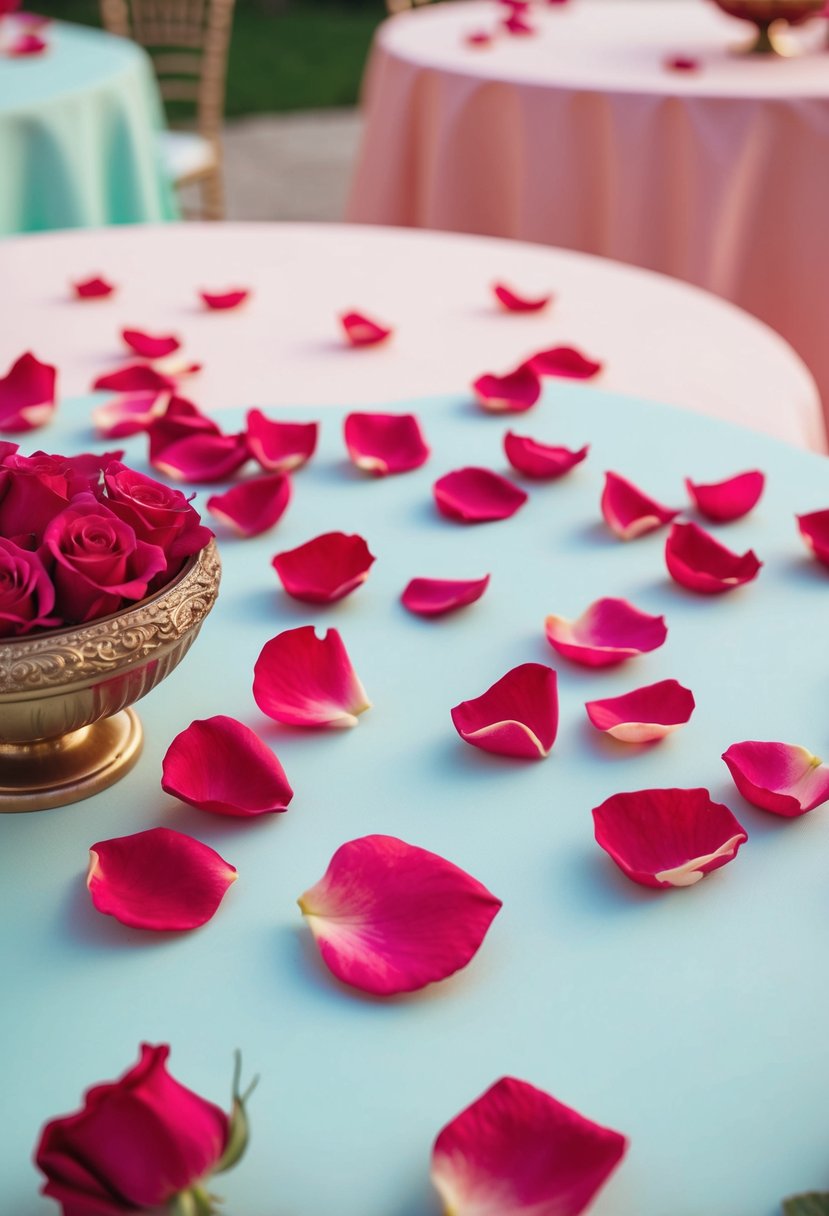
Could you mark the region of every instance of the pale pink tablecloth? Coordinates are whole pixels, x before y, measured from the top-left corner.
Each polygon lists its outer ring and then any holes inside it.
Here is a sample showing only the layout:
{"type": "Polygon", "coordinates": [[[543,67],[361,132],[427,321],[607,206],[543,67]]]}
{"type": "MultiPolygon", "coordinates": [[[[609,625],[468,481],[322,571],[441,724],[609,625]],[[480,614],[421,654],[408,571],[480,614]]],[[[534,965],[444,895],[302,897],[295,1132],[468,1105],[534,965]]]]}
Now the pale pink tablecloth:
{"type": "Polygon", "coordinates": [[[340,403],[360,405],[393,403],[430,393],[463,393],[482,371],[506,372],[537,349],[569,343],[606,362],[594,385],[724,418],[822,452],[826,443],[816,386],[803,364],[779,336],[742,311],[697,289],[654,274],[578,253],[493,239],[352,225],[171,225],[43,234],[0,241],[0,276],[7,305],[0,333],[0,375],[27,348],[59,367],[59,393],[64,399],[87,392],[94,377],[125,359],[119,332],[124,326],[180,335],[186,355],[205,365],[182,389],[203,407],[340,403]],[[351,349],[346,345],[336,317],[354,308],[395,326],[394,338],[377,348],[351,349]],[[508,315],[495,304],[490,285],[499,279],[528,294],[554,291],[556,299],[545,313],[508,315]],[[197,299],[197,288],[219,291],[234,286],[252,287],[252,298],[236,312],[207,313],[197,299]],[[75,302],[68,283],[100,272],[119,286],[116,295],[101,301],[75,302]]]}
{"type": "Polygon", "coordinates": [[[347,214],[352,220],[494,234],[589,251],[664,272],[712,290],[756,314],[783,334],[808,363],[817,378],[829,418],[829,348],[826,304],[829,279],[829,54],[824,49],[826,22],[816,21],[797,34],[808,54],[789,60],[734,55],[730,49],[750,41],[751,26],[725,16],[707,0],[570,0],[570,4],[532,6],[535,36],[498,35],[490,46],[469,47],[465,36],[478,30],[497,31],[502,6],[474,1],[416,9],[386,21],[378,32],[366,81],[367,124],[347,214]],[[665,60],[680,55],[698,60],[698,71],[670,71],[665,60]]]}

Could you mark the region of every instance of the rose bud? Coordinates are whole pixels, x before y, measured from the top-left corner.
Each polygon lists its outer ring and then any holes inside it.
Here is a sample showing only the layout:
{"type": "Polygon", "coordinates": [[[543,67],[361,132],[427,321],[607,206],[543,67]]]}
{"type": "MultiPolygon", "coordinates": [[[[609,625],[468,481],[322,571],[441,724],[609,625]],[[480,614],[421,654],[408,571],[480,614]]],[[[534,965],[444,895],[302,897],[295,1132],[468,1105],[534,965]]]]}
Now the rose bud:
{"type": "Polygon", "coordinates": [[[169,1205],[168,1210],[210,1216],[218,1211],[215,1198],[203,1188],[207,1179],[234,1166],[246,1150],[248,1127],[245,1105],[256,1081],[243,1094],[239,1094],[239,1058],[237,1053],[230,1115],[177,1082],[165,1069],[170,1047],[142,1044],[139,1062],[115,1082],[96,1085],[86,1093],[82,1111],[50,1121],[43,1129],[34,1160],[47,1179],[42,1192],[60,1203],[64,1216],[153,1212],[169,1205]]]}

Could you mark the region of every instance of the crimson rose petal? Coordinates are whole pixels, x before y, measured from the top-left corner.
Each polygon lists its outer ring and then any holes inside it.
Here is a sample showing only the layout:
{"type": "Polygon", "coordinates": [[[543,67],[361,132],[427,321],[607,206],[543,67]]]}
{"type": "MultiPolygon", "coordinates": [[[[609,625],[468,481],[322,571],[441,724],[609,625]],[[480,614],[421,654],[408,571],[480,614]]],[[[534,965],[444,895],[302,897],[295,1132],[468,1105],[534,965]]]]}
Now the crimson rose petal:
{"type": "Polygon", "coordinates": [[[595,1123],[530,1084],[505,1076],[444,1127],[437,1137],[432,1151],[431,1178],[442,1198],[447,1216],[577,1216],[585,1209],[619,1163],[628,1147],[624,1135],[595,1123]]]}
{"type": "Polygon", "coordinates": [[[200,291],[199,295],[208,310],[217,311],[231,310],[238,307],[247,300],[251,293],[250,289],[238,288],[219,293],[200,291]]]}
{"type": "Polygon", "coordinates": [[[553,615],[546,617],[545,629],[548,642],[558,652],[570,660],[586,666],[601,667],[613,665],[660,647],[668,636],[664,617],[647,614],[624,599],[601,598],[590,605],[580,617],[572,621],[553,615]]]}
{"type": "Polygon", "coordinates": [[[824,565],[829,566],[829,509],[823,509],[796,517],[800,533],[805,543],[816,559],[824,565]]]}
{"type": "Polygon", "coordinates": [[[48,47],[48,42],[35,33],[21,33],[5,48],[5,54],[11,57],[21,57],[37,55],[43,53],[48,47]]]}
{"type": "Polygon", "coordinates": [[[352,413],[346,417],[344,425],[344,439],[351,460],[358,468],[379,476],[406,472],[422,466],[431,454],[416,417],[410,414],[399,415],[372,413],[352,413]]]}
{"type": "Polygon", "coordinates": [[[147,430],[153,419],[163,415],[169,402],[170,397],[168,392],[149,391],[141,393],[123,394],[92,410],[92,420],[99,434],[105,438],[121,438],[147,430]]]}
{"type": "Polygon", "coordinates": [[[484,30],[476,30],[464,34],[464,40],[465,44],[471,47],[478,47],[487,46],[491,44],[493,40],[492,34],[484,30]]]}
{"type": "Polygon", "coordinates": [[[536,760],[548,756],[556,737],[559,715],[556,671],[539,663],[525,663],[514,668],[477,698],[462,702],[451,710],[452,720],[460,736],[468,743],[483,750],[513,757],[536,760]]]}
{"type": "Polygon", "coordinates": [[[176,381],[174,377],[163,373],[146,363],[131,363],[100,376],[93,382],[92,389],[97,390],[109,390],[123,394],[173,392],[176,387],[176,381]]]}
{"type": "Polygon", "coordinates": [[[121,331],[122,339],[129,348],[140,357],[152,360],[163,358],[177,351],[181,345],[180,340],[174,335],[152,335],[144,331],[126,328],[121,331]]]}
{"type": "Polygon", "coordinates": [[[804,747],[778,742],[745,741],[730,746],[722,756],[740,793],[754,805],[785,817],[799,816],[829,800],[829,767],[804,747]]]}
{"type": "MultiPolygon", "coordinates": [[[[209,483],[226,479],[239,469],[248,459],[250,454],[244,433],[225,435],[201,430],[195,433],[176,440],[151,452],[151,462],[153,466],[175,480],[209,483]]],[[[155,430],[155,422],[150,432],[155,430]]]]}
{"type": "Polygon", "coordinates": [[[490,581],[490,575],[486,574],[483,578],[468,580],[453,580],[422,578],[415,578],[410,581],[401,596],[401,602],[411,613],[429,618],[443,615],[475,602],[483,595],[490,581]]]}
{"type": "Polygon", "coordinates": [[[285,811],[294,795],[281,764],[275,755],[250,727],[226,715],[217,715],[208,719],[194,721],[172,741],[163,759],[162,787],[166,792],[199,809],[222,815],[241,818],[285,811]]]}
{"type": "Polygon", "coordinates": [[[325,964],[340,981],[362,990],[384,996],[415,990],[444,979],[465,966],[475,954],[502,903],[478,881],[442,857],[389,836],[373,835],[350,841],[336,851],[323,878],[300,897],[299,906],[306,917],[325,964]]]}
{"type": "Polygon", "coordinates": [[[601,511],[608,526],[620,539],[629,540],[653,531],[674,519],[679,512],[663,505],[648,496],[632,483],[614,472],[608,471],[605,475],[605,484],[601,500],[601,511]]]}
{"type": "Polygon", "coordinates": [[[246,421],[248,446],[253,457],[266,471],[291,473],[306,463],[315,451],[318,435],[318,426],[317,422],[305,423],[290,423],[269,419],[259,409],[253,409],[248,412],[246,421]]]}
{"type": "Polygon", "coordinates": [[[755,469],[716,483],[701,484],[686,479],[685,484],[697,510],[709,519],[719,522],[728,522],[738,519],[750,512],[760,499],[764,488],[765,478],[763,473],[755,469]]]}
{"type": "Polygon", "coordinates": [[[291,481],[286,474],[278,472],[243,480],[222,494],[209,497],[206,504],[208,510],[218,519],[223,521],[245,537],[255,536],[271,528],[283,516],[291,497],[291,481]]]}
{"type": "Polygon", "coordinates": [[[514,515],[527,500],[528,494],[505,478],[488,469],[475,467],[467,467],[447,473],[433,484],[433,492],[439,511],[448,518],[465,523],[480,523],[502,520],[514,515]]]}
{"type": "Polygon", "coordinates": [[[99,912],[112,916],[130,927],[161,931],[180,931],[196,928],[212,918],[228,888],[236,879],[237,871],[216,852],[196,839],[165,827],[158,827],[131,835],[98,842],[90,847],[90,861],[86,881],[94,905],[99,912]]]}
{"type": "Polygon", "coordinates": [[[393,333],[392,329],[377,322],[358,312],[350,312],[341,315],[339,319],[349,343],[355,347],[361,347],[379,344],[387,339],[393,333]]]}
{"type": "Polygon", "coordinates": [[[695,707],[693,693],[675,680],[669,678],[616,697],[585,702],[588,717],[593,726],[623,742],[644,743],[661,739],[688,722],[695,707]]]}
{"type": "Polygon", "coordinates": [[[482,408],[489,412],[508,412],[513,413],[524,412],[532,407],[539,399],[541,392],[541,385],[537,372],[526,362],[513,371],[502,376],[487,373],[477,378],[472,386],[482,408]]]}
{"type": "Polygon", "coordinates": [[[510,35],[517,36],[525,36],[537,34],[537,27],[526,21],[522,15],[517,11],[513,11],[510,15],[501,22],[503,27],[510,35]]]}
{"type": "Polygon", "coordinates": [[[505,454],[510,463],[518,472],[535,479],[553,479],[562,476],[586,458],[589,450],[589,444],[578,450],[573,450],[560,446],[553,446],[542,444],[529,437],[522,437],[509,430],[503,440],[505,454]]]}
{"type": "Polygon", "coordinates": [[[691,522],[686,524],[674,524],[666,542],[665,553],[666,564],[671,577],[679,584],[700,594],[721,594],[756,579],[762,564],[751,549],[741,555],[734,553],[697,525],[691,522]]]}
{"type": "Polygon", "coordinates": [[[253,695],[259,708],[268,716],[285,724],[303,727],[343,728],[357,726],[359,714],[372,706],[355,672],[338,631],[330,628],[323,638],[318,638],[312,624],[281,632],[265,644],[254,667],[253,695]]]}
{"type": "Polygon", "coordinates": [[[0,377],[0,431],[7,433],[22,433],[38,428],[49,421],[56,407],[56,383],[57,371],[54,366],[40,362],[30,351],[17,358],[5,377],[0,377]]]}
{"type": "Polygon", "coordinates": [[[76,298],[80,300],[87,299],[98,299],[105,298],[113,294],[116,289],[115,285],[99,276],[95,276],[85,280],[73,282],[71,285],[76,298]]]}
{"type": "Polygon", "coordinates": [[[589,379],[595,376],[602,370],[603,364],[599,361],[591,359],[572,347],[562,346],[548,349],[537,353],[529,360],[529,364],[538,376],[554,376],[577,379],[589,379]]]}
{"type": "Polygon", "coordinates": [[[358,535],[347,535],[340,532],[332,532],[323,534],[293,549],[275,555],[272,564],[287,593],[297,599],[312,603],[331,603],[343,598],[366,581],[371,566],[376,559],[370,552],[364,539],[358,535]]]}
{"type": "Polygon", "coordinates": [[[539,297],[531,298],[520,296],[505,285],[500,283],[493,286],[494,295],[506,311],[523,313],[530,312],[538,312],[546,308],[553,298],[550,293],[539,297]]]}

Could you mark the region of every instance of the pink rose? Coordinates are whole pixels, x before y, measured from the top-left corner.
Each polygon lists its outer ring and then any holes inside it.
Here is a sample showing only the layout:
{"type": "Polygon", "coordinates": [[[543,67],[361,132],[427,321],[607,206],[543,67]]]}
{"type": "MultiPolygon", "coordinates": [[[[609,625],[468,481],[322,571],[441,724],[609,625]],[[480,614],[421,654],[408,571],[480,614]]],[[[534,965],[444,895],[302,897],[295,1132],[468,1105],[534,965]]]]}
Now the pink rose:
{"type": "Polygon", "coordinates": [[[100,498],[103,492],[102,469],[124,453],[108,453],[101,456],[86,454],[70,457],[38,451],[29,456],[22,456],[14,452],[0,453],[0,535],[21,540],[26,546],[37,547],[47,524],[77,494],[88,491],[100,498]]]}
{"type": "Polygon", "coordinates": [[[169,577],[175,574],[185,558],[201,550],[213,536],[212,531],[201,524],[199,515],[186,496],[180,491],[135,471],[118,462],[112,462],[107,469],[104,477],[107,493],[107,503],[111,510],[132,527],[139,538],[162,549],[167,557],[169,577]]]}
{"type": "Polygon", "coordinates": [[[38,553],[25,550],[12,541],[0,537],[0,637],[18,636],[38,627],[52,627],[60,624],[60,618],[51,614],[55,602],[55,589],[38,553]]]}
{"type": "Polygon", "coordinates": [[[166,557],[160,548],[137,538],[133,529],[90,493],[86,492],[75,496],[66,508],[53,518],[44,529],[43,544],[44,556],[51,561],[51,575],[56,588],[58,609],[66,623],[82,622],[117,611],[124,601],[138,601],[144,597],[154,576],[166,568],[166,557]]]}

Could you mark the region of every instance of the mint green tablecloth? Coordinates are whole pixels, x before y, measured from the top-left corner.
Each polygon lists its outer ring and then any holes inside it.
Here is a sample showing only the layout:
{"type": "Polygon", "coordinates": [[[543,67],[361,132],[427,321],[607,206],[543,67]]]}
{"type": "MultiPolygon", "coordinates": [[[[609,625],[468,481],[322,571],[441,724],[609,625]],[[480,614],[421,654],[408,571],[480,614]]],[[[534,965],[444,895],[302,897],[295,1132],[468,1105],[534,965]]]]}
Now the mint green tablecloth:
{"type": "Polygon", "coordinates": [[[160,100],[148,56],[137,45],[94,29],[56,21],[47,28],[48,49],[42,56],[13,59],[0,57],[0,234],[56,228],[171,219],[178,216],[173,191],[162,170],[155,134],[163,122],[160,100]]]}

